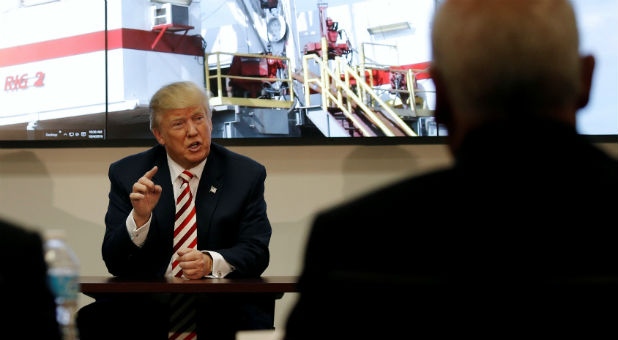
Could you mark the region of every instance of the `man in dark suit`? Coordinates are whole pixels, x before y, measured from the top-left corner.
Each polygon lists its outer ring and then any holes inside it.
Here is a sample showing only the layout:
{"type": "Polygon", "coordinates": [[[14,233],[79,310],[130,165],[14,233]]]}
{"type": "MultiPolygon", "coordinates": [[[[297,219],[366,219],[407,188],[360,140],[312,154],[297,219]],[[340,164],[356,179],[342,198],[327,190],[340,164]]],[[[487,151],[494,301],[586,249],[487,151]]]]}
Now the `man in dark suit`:
{"type": "Polygon", "coordinates": [[[436,118],[449,129],[448,144],[456,158],[453,167],[405,180],[322,213],[315,220],[307,246],[304,267],[299,283],[300,297],[286,324],[287,339],[377,339],[462,337],[491,338],[538,335],[557,336],[611,331],[616,337],[618,278],[615,213],[618,202],[618,164],[575,132],[575,111],[587,104],[595,59],[578,54],[578,36],[573,10],[566,0],[446,0],[435,16],[432,35],[433,53],[432,75],[437,91],[436,118]]]}
{"type": "Polygon", "coordinates": [[[2,338],[11,339],[23,338],[40,339],[61,339],[55,313],[56,304],[47,284],[47,267],[44,260],[42,244],[39,235],[33,232],[29,232],[6,222],[0,220],[0,256],[4,259],[3,264],[0,268],[0,293],[2,304],[3,316],[0,320],[0,328],[2,332],[2,338]]]}
{"type": "MultiPolygon", "coordinates": [[[[208,97],[202,88],[190,82],[179,82],[164,86],[151,99],[151,130],[160,144],[144,152],[127,157],[112,164],[109,171],[110,182],[109,205],[106,217],[106,231],[102,248],[103,258],[111,274],[122,277],[152,278],[173,276],[191,279],[234,277],[259,277],[268,266],[271,229],[267,216],[264,194],[265,167],[256,162],[210,142],[212,127],[208,97]]],[[[207,326],[213,329],[227,327],[232,328],[272,326],[272,315],[264,316],[259,306],[248,307],[252,315],[244,316],[233,311],[232,315],[243,320],[231,320],[224,318],[207,326]]],[[[224,310],[231,311],[235,300],[229,299],[218,305],[210,301],[209,311],[216,311],[201,319],[216,319],[224,310]]],[[[149,313],[157,308],[143,301],[137,304],[146,304],[149,313]]],[[[214,334],[204,329],[201,334],[214,334]]]]}
{"type": "Polygon", "coordinates": [[[112,164],[109,173],[111,185],[109,206],[106,218],[106,232],[103,244],[103,256],[110,273],[119,276],[130,276],[161,277],[167,272],[173,252],[174,222],[176,212],[175,193],[180,187],[178,178],[171,178],[171,173],[179,174],[182,170],[191,170],[197,178],[193,178],[190,187],[194,190],[197,227],[197,248],[190,248],[180,258],[180,264],[187,279],[199,279],[209,275],[216,277],[258,277],[267,267],[269,260],[268,242],[272,231],[266,214],[266,205],[263,195],[266,172],[263,166],[248,158],[232,152],[210,141],[212,126],[207,98],[201,89],[189,81],[168,85],[154,95],[151,104],[154,116],[152,130],[160,145],[139,154],[130,156],[112,164]],[[189,105],[189,108],[176,108],[189,105]]]}

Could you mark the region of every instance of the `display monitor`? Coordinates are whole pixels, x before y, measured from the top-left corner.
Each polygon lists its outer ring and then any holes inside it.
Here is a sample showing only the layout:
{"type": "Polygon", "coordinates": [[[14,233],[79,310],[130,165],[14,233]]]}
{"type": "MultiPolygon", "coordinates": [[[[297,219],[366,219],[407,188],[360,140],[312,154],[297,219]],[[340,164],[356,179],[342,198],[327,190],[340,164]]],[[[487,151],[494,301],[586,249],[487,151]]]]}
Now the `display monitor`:
{"type": "MultiPolygon", "coordinates": [[[[435,92],[428,70],[431,61],[430,30],[433,15],[440,0],[339,0],[322,3],[296,0],[263,1],[235,0],[201,1],[95,0],[4,0],[0,4],[0,108],[0,139],[3,143],[32,141],[36,145],[74,141],[90,145],[154,143],[149,127],[148,101],[158,88],[173,81],[188,80],[201,85],[210,93],[213,112],[213,138],[228,141],[307,144],[338,141],[346,143],[409,143],[438,140],[449,132],[434,122],[435,92]]],[[[581,51],[596,56],[597,64],[590,104],[578,114],[577,129],[580,134],[596,136],[618,136],[618,34],[618,0],[574,0],[574,4],[581,34],[581,51]]]]}

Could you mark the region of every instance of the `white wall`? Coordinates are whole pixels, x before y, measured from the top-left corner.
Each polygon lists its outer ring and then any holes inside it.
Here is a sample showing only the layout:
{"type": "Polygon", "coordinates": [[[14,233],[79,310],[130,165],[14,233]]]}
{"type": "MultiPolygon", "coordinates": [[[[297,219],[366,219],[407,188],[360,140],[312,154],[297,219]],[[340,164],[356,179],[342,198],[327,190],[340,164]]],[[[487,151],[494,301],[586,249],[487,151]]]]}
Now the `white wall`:
{"type": "MultiPolygon", "coordinates": [[[[268,213],[273,229],[271,244],[271,263],[264,275],[297,275],[300,271],[306,237],[314,214],[321,209],[408,175],[417,174],[450,164],[451,159],[445,145],[405,145],[401,146],[313,146],[231,147],[232,150],[249,156],[265,165],[268,173],[265,196],[268,206],[268,213]]],[[[108,275],[100,254],[109,185],[106,172],[110,163],[125,156],[146,148],[62,148],[58,149],[0,149],[0,215],[38,230],[61,228],[68,232],[68,241],[81,261],[82,275],[108,275]]],[[[279,328],[283,327],[289,311],[296,299],[296,294],[287,294],[277,303],[275,325],[279,328]]],[[[611,154],[618,158],[618,149],[615,143],[601,145],[611,154]]],[[[82,305],[93,300],[82,295],[82,305]]]]}
{"type": "MultiPolygon", "coordinates": [[[[271,241],[271,263],[264,275],[296,275],[300,273],[306,235],[315,212],[352,196],[409,174],[414,174],[448,164],[450,159],[446,147],[437,145],[409,146],[311,146],[267,147],[231,147],[235,151],[250,156],[266,166],[268,174],[265,193],[273,234],[271,241]]],[[[104,231],[104,216],[106,211],[109,186],[107,171],[110,163],[125,156],[146,149],[142,148],[78,148],[74,149],[0,149],[0,215],[38,230],[61,228],[68,232],[68,241],[81,261],[82,275],[107,275],[100,249],[104,231]]],[[[288,311],[295,299],[295,294],[287,294],[277,303],[276,327],[283,327],[288,311]]],[[[89,303],[90,299],[82,295],[82,304],[89,303]]]]}

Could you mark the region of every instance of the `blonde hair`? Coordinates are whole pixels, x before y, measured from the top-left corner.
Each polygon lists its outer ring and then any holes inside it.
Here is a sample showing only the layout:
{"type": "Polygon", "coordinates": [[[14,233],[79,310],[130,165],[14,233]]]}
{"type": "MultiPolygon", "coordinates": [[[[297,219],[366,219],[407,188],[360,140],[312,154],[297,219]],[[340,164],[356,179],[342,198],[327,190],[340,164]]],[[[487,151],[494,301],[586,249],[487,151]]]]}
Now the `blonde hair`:
{"type": "Polygon", "coordinates": [[[580,65],[578,32],[573,8],[567,0],[448,0],[439,8],[434,21],[432,35],[433,57],[433,68],[443,79],[453,105],[477,115],[476,119],[487,119],[490,115],[539,114],[550,108],[563,108],[573,104],[580,89],[580,65]]]}
{"type": "Polygon", "coordinates": [[[181,81],[172,83],[164,86],[155,93],[151,99],[150,104],[150,129],[158,128],[161,118],[161,116],[171,109],[179,109],[197,106],[202,106],[205,110],[209,118],[211,118],[211,109],[209,103],[209,95],[203,88],[190,81],[181,81]]]}

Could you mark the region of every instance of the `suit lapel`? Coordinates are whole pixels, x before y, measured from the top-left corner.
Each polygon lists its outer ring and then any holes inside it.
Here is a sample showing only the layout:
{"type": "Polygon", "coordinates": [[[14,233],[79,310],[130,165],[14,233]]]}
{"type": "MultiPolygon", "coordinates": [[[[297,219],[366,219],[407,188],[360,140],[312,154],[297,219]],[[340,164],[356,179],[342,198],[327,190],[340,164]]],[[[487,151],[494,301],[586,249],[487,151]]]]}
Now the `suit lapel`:
{"type": "Polygon", "coordinates": [[[203,248],[209,231],[211,226],[212,217],[217,205],[223,185],[223,168],[221,156],[215,145],[213,144],[202,175],[196,195],[196,213],[198,228],[197,227],[198,237],[198,248],[203,248]]]}
{"type": "Polygon", "coordinates": [[[160,147],[161,149],[156,158],[155,163],[159,169],[153,178],[153,182],[161,186],[162,188],[162,193],[158,203],[154,210],[153,214],[156,221],[156,226],[165,244],[169,244],[168,252],[171,254],[173,249],[173,236],[175,209],[174,195],[166,153],[164,147],[160,147]]]}

